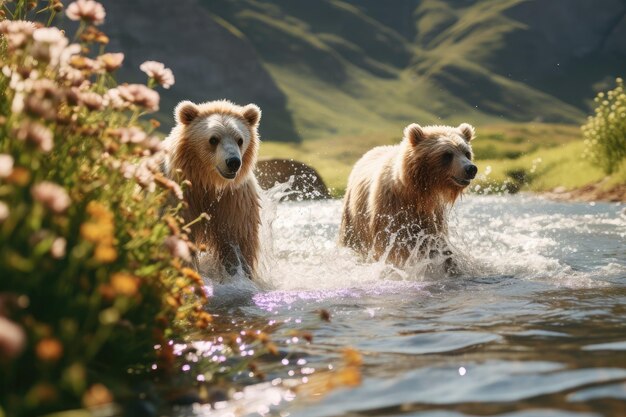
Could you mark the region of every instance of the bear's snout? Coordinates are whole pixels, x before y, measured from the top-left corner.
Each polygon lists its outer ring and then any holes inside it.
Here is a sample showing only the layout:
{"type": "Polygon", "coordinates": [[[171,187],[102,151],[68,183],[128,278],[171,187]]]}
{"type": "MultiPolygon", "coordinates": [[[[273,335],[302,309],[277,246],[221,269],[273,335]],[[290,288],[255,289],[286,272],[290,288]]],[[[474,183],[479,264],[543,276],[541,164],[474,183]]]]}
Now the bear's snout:
{"type": "Polygon", "coordinates": [[[466,177],[469,179],[474,179],[476,175],[478,170],[476,166],[477,165],[471,164],[465,167],[465,169],[466,177]]]}
{"type": "Polygon", "coordinates": [[[225,163],[231,172],[237,172],[241,166],[241,162],[240,158],[236,157],[232,157],[227,159],[226,159],[225,163]]]}

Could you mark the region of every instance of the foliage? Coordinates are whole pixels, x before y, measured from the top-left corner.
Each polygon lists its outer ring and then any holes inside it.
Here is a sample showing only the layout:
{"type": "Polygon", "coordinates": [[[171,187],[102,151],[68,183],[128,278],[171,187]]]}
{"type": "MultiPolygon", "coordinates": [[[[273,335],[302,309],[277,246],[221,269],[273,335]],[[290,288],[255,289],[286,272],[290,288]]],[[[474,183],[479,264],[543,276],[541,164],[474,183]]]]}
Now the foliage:
{"type": "Polygon", "coordinates": [[[626,92],[624,88],[624,82],[622,78],[616,78],[616,88],[605,93],[601,91],[594,100],[596,104],[595,115],[589,117],[587,123],[581,127],[587,145],[586,154],[596,165],[600,167],[608,174],[615,172],[626,158],[626,92]]]}
{"type": "Polygon", "coordinates": [[[122,64],[123,54],[103,54],[108,38],[95,27],[104,20],[104,8],[92,0],[80,0],[69,5],[67,16],[81,22],[72,44],[61,30],[21,19],[47,14],[51,18],[63,8],[59,1],[0,3],[9,19],[0,22],[0,184],[0,415],[34,415],[74,407],[95,407],[109,402],[122,391],[119,378],[129,379],[129,374],[143,373],[144,365],[153,363],[158,372],[169,372],[174,365],[170,339],[179,339],[188,328],[204,329],[210,325],[211,316],[202,309],[205,299],[200,276],[183,265],[193,251],[177,216],[177,207],[164,208],[166,201],[182,199],[180,186],[160,175],[159,167],[164,151],[153,131],[158,124],[145,122],[141,116],[158,109],[159,95],[152,87],[174,81],[170,71],[151,62],[148,85],[117,84],[112,73],[122,64]]]}

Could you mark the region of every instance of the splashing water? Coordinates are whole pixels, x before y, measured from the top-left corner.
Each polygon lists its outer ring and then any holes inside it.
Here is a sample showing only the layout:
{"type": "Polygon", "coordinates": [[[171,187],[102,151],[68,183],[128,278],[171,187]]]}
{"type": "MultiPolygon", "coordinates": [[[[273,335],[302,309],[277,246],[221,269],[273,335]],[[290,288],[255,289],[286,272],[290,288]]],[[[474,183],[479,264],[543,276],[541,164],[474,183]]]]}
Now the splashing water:
{"type": "MultiPolygon", "coordinates": [[[[256,284],[241,276],[223,284],[212,284],[216,299],[232,307],[233,314],[265,318],[281,325],[277,338],[293,329],[311,332],[314,343],[295,346],[286,335],[284,355],[306,359],[308,372],[326,369],[337,361],[339,349],[352,345],[364,354],[363,384],[355,389],[337,391],[317,401],[304,396],[282,400],[279,392],[257,409],[246,408],[247,413],[317,416],[357,415],[466,416],[621,416],[626,415],[626,212],[623,205],[604,203],[559,203],[532,196],[466,196],[450,213],[450,236],[462,273],[453,277],[428,270],[429,259],[402,270],[385,263],[365,261],[336,243],[342,202],[334,200],[275,203],[286,188],[277,187],[264,196],[262,281],[256,284]],[[320,321],[316,312],[323,308],[330,312],[331,322],[320,321]]],[[[287,378],[287,367],[276,366],[269,373],[268,378],[287,378]]],[[[248,388],[251,404],[258,404],[260,397],[254,386],[248,388]]],[[[290,377],[303,377],[299,368],[290,368],[290,377]]],[[[201,407],[190,414],[205,415],[212,414],[201,407]]]]}

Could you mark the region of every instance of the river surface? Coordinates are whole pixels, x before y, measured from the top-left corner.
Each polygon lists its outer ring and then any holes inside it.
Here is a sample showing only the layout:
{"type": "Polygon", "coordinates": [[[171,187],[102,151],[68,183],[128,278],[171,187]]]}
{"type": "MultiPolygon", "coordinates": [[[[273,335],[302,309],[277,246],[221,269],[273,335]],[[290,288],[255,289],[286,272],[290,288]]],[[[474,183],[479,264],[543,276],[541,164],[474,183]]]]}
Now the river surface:
{"type": "Polygon", "coordinates": [[[270,322],[276,329],[273,335],[280,348],[279,359],[266,362],[266,383],[251,384],[233,400],[181,409],[179,416],[271,415],[309,417],[334,416],[421,416],[446,417],[487,416],[525,417],[536,416],[626,416],[626,205],[603,203],[561,203],[524,195],[507,196],[470,196],[457,203],[451,215],[451,236],[464,274],[449,278],[424,263],[400,271],[382,262],[374,263],[361,260],[349,250],[336,245],[341,208],[341,201],[295,202],[277,204],[264,216],[267,226],[264,238],[263,289],[254,288],[244,281],[214,286],[215,298],[231,305],[227,313],[243,322],[270,322]],[[341,352],[348,346],[361,353],[360,384],[351,387],[354,374],[347,374],[348,386],[338,385],[331,375],[347,368],[341,352]],[[300,332],[309,332],[314,342],[307,343],[300,332]],[[329,312],[330,321],[319,318],[322,310],[329,312]],[[308,382],[317,387],[307,391],[308,382]]]}

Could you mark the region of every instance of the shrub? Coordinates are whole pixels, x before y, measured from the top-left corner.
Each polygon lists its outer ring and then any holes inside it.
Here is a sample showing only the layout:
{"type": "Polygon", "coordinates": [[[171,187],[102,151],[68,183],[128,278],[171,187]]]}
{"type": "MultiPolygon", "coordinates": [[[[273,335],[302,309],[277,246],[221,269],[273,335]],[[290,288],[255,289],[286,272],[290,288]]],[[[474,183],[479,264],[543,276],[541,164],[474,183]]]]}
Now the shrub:
{"type": "Polygon", "coordinates": [[[595,164],[603,169],[605,173],[610,174],[616,171],[626,156],[626,95],[623,78],[616,78],[616,88],[605,93],[601,91],[594,100],[596,104],[595,115],[589,117],[587,123],[581,127],[586,145],[585,156],[589,157],[595,164]]]}
{"type": "MultiPolygon", "coordinates": [[[[24,20],[5,20],[0,23],[0,221],[0,415],[22,416],[81,406],[92,407],[111,400],[120,379],[127,380],[130,372],[140,372],[143,365],[154,363],[156,368],[166,373],[172,366],[171,342],[190,328],[207,328],[212,317],[203,311],[204,296],[199,275],[183,266],[191,251],[175,208],[162,208],[167,199],[177,201],[183,197],[179,185],[161,176],[158,167],[164,151],[153,131],[158,123],[144,121],[143,115],[158,108],[159,95],[153,88],[161,81],[169,85],[174,81],[171,72],[152,62],[148,67],[149,85],[117,84],[112,74],[122,64],[123,54],[102,54],[108,38],[94,26],[104,19],[103,7],[92,0],[79,0],[69,6],[68,17],[81,21],[76,37],[81,44],[72,44],[61,30],[24,20]]],[[[43,10],[25,10],[39,3],[19,1],[9,13],[18,18],[48,12],[51,17],[62,8],[59,1],[44,2],[43,10]]]]}

